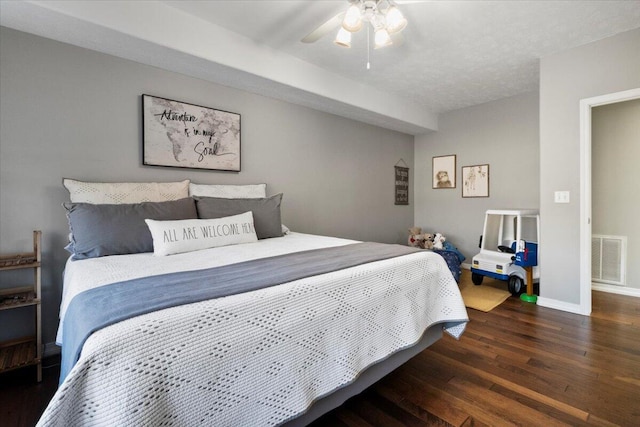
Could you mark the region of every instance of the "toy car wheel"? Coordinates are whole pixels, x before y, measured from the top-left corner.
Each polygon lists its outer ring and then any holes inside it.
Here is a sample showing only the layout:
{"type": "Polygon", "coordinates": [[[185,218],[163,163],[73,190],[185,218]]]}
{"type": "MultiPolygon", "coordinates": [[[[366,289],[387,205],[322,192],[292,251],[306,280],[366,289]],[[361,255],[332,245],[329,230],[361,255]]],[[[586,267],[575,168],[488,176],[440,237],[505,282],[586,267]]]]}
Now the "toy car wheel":
{"type": "Polygon", "coordinates": [[[510,276],[508,282],[508,289],[510,293],[514,296],[518,296],[524,289],[524,282],[520,277],[516,276],[510,276]]]}
{"type": "Polygon", "coordinates": [[[482,284],[483,278],[484,276],[480,274],[474,273],[472,273],[472,281],[474,285],[478,286],[482,284]]]}

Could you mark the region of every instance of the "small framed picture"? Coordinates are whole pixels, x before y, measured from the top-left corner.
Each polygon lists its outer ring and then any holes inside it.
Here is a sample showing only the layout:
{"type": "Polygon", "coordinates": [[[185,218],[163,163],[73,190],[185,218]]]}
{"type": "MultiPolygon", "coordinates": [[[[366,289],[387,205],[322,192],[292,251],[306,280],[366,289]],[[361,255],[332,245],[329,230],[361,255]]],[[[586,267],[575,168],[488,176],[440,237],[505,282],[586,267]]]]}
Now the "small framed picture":
{"type": "Polygon", "coordinates": [[[462,197],[489,197],[489,165],[487,164],[482,165],[462,166],[462,177],[463,181],[462,190],[462,197]]]}
{"type": "Polygon", "coordinates": [[[451,189],[456,187],[456,155],[443,156],[433,157],[432,180],[432,189],[451,189]]]}

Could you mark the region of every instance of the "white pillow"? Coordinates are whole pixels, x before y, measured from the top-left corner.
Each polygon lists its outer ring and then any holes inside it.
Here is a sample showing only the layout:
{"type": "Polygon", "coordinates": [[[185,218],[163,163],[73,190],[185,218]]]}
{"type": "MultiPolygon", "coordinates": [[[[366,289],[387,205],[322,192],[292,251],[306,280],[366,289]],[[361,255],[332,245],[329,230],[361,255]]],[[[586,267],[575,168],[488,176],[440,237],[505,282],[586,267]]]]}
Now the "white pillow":
{"type": "Polygon", "coordinates": [[[153,238],[154,255],[163,256],[215,247],[254,242],[258,241],[253,222],[253,216],[251,212],[246,212],[242,214],[214,219],[198,219],[161,221],[145,219],[153,238]]]}
{"type": "Polygon", "coordinates": [[[70,201],[74,203],[107,204],[130,204],[146,202],[160,202],[177,200],[189,197],[189,180],[162,183],[154,182],[122,182],[118,183],[86,182],[69,179],[63,179],[63,184],[70,193],[70,201]]]}
{"type": "Polygon", "coordinates": [[[189,186],[189,192],[191,197],[210,197],[234,199],[253,198],[266,198],[266,184],[231,185],[207,184],[197,184],[191,183],[189,186]]]}

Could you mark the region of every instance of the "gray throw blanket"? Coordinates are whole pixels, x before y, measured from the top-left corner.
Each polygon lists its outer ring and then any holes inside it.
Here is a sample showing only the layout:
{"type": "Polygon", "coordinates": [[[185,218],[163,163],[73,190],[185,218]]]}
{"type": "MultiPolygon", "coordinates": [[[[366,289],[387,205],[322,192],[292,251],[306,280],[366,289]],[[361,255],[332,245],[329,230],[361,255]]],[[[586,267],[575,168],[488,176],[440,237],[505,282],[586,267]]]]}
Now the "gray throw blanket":
{"type": "Polygon", "coordinates": [[[68,306],[64,323],[60,385],[78,360],[84,341],[95,331],[123,320],[166,308],[247,292],[376,261],[405,255],[419,251],[419,249],[405,246],[366,242],[334,247],[298,252],[201,270],[170,273],[161,275],[144,277],[94,288],[78,294],[68,306]]]}

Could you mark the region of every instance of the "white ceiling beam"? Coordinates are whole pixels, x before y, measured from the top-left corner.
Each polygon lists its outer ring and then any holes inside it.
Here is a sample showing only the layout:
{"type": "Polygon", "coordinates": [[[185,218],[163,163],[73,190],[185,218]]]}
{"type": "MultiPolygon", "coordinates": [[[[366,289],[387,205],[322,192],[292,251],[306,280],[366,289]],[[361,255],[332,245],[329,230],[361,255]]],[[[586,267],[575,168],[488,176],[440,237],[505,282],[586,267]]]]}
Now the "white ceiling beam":
{"type": "Polygon", "coordinates": [[[5,26],[60,41],[229,86],[268,96],[402,132],[415,135],[437,130],[437,115],[417,103],[343,77],[289,55],[257,43],[252,40],[160,2],[153,1],[129,2],[95,1],[30,1],[26,2],[0,2],[0,23],[5,26]]]}

